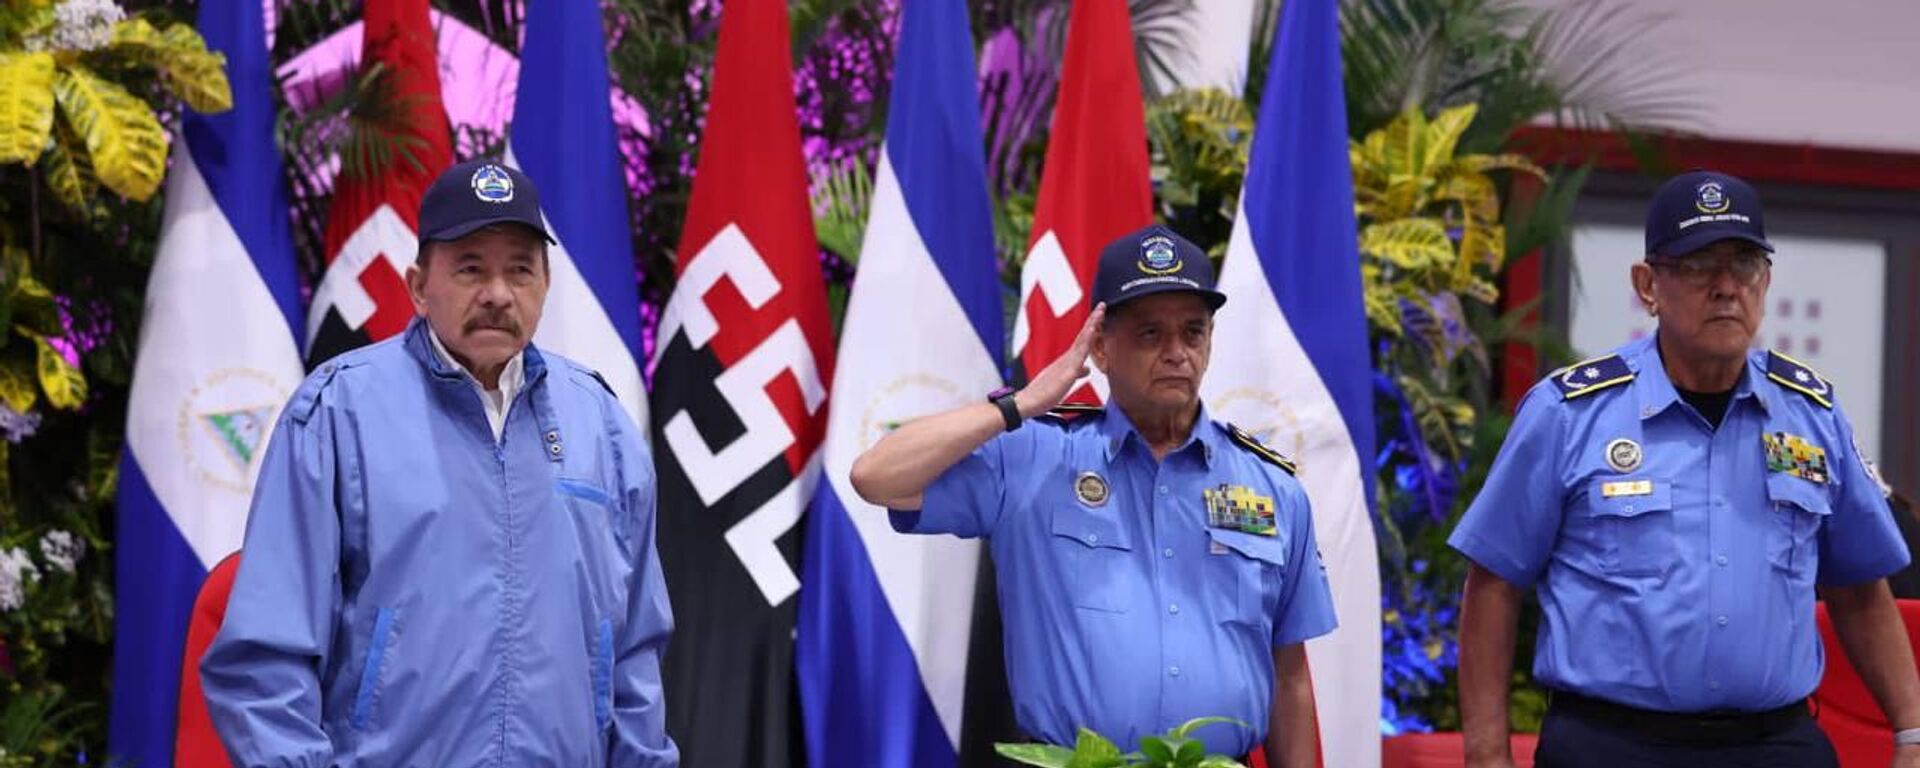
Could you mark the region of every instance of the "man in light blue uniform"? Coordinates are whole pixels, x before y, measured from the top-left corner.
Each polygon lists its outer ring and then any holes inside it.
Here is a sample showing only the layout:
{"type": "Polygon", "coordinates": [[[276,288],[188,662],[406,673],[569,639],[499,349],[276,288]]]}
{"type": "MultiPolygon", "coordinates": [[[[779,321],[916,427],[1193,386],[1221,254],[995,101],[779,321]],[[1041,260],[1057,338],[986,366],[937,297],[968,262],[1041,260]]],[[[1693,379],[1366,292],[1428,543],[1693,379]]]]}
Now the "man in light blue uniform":
{"type": "Polygon", "coordinates": [[[1214,311],[1224,302],[1203,251],[1161,226],[1125,235],[1102,251],[1093,293],[1097,305],[1072,348],[1017,392],[1001,389],[985,402],[909,423],[877,443],[853,468],[853,484],[865,499],[895,510],[894,527],[904,532],[986,537],[998,571],[1009,679],[1018,723],[1035,739],[1072,745],[1078,727],[1089,727],[1131,749],[1139,739],[1201,716],[1227,716],[1247,726],[1211,725],[1194,732],[1211,751],[1242,756],[1263,741],[1272,765],[1306,768],[1318,759],[1313,704],[1302,642],[1336,627],[1330,592],[1316,547],[1307,497],[1288,462],[1235,427],[1211,420],[1197,393],[1207,365],[1214,311]],[[1112,408],[1056,408],[1085,372],[1089,355],[1109,377],[1112,408]]]}
{"type": "Polygon", "coordinates": [[[654,546],[655,483],[650,455],[630,419],[595,372],[530,345],[548,288],[546,234],[533,184],[516,170],[478,161],[454,166],[430,187],[422,202],[420,253],[407,278],[419,317],[398,337],[341,355],[317,369],[295,393],[277,424],[260,472],[240,566],[222,629],[199,667],[210,713],[230,756],[238,766],[675,766],[678,752],[666,734],[658,664],[673,624],[654,546]]]}
{"type": "MultiPolygon", "coordinates": [[[[1883,578],[1908,563],[1907,552],[1830,382],[1789,356],[1749,348],[1763,314],[1771,264],[1758,195],[1740,179],[1706,171],[1675,176],[1656,193],[1647,220],[1647,261],[1631,271],[1637,296],[1658,319],[1658,333],[1553,374],[1528,392],[1485,484],[1449,540],[1473,562],[1465,591],[1461,637],[1461,705],[1470,766],[1509,766],[1506,698],[1522,589],[1536,589],[1542,613],[1533,674],[1552,696],[1536,759],[1539,766],[1833,766],[1834,750],[1808,714],[1806,699],[1822,679],[1823,650],[1815,625],[1815,586],[1820,586],[1847,651],[1907,746],[1919,742],[1920,696],[1906,635],[1883,578]]],[[[1920,765],[1920,747],[1900,746],[1896,765],[1920,765]]]]}

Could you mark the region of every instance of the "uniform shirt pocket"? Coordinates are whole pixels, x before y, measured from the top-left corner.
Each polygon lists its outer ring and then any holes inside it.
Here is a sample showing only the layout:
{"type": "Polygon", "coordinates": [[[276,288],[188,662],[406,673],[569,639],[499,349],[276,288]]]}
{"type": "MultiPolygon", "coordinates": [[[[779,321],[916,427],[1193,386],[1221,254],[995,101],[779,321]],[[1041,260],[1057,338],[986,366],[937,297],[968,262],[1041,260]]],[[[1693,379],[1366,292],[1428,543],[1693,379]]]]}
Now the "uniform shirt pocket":
{"type": "Polygon", "coordinates": [[[555,479],[555,491],[572,514],[583,517],[581,522],[587,525],[588,530],[609,530],[623,546],[627,537],[626,527],[610,496],[596,484],[591,481],[562,477],[555,479]]]}
{"type": "Polygon", "coordinates": [[[1218,619],[1222,624],[1237,624],[1269,633],[1278,598],[1281,574],[1287,563],[1288,543],[1283,530],[1277,536],[1265,536],[1208,527],[1210,573],[1216,576],[1209,586],[1218,619]]]}
{"type": "Polygon", "coordinates": [[[1051,550],[1066,575],[1076,607],[1116,613],[1126,613],[1127,573],[1132,547],[1129,532],[1112,510],[1063,504],[1053,510],[1050,523],[1051,550]]]}
{"type": "Polygon", "coordinates": [[[1772,521],[1767,534],[1769,562],[1778,570],[1799,579],[1811,578],[1817,566],[1817,535],[1833,511],[1825,487],[1804,479],[1780,473],[1770,473],[1767,479],[1767,490],[1772,521]]]}
{"type": "Polygon", "coordinates": [[[1605,574],[1619,576],[1663,576],[1678,559],[1671,481],[1663,478],[1640,478],[1612,477],[1592,480],[1589,491],[1588,514],[1596,527],[1594,541],[1598,565],[1605,574]]]}

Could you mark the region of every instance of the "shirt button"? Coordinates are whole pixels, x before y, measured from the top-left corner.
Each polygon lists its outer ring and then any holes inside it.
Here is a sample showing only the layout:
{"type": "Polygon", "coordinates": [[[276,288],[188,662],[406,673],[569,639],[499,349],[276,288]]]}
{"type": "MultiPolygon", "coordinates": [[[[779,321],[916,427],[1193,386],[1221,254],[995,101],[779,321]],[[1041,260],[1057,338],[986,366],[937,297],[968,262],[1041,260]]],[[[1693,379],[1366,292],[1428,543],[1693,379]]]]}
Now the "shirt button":
{"type": "Polygon", "coordinates": [[[1179,614],[1179,608],[1177,604],[1170,604],[1167,611],[1171,614],[1179,614]]]}
{"type": "Polygon", "coordinates": [[[551,430],[545,434],[547,442],[552,443],[557,442],[559,437],[557,431],[558,430],[551,430]]]}
{"type": "Polygon", "coordinates": [[[1722,555],[1718,555],[1715,559],[1716,564],[1723,566],[1727,565],[1728,561],[1728,557],[1723,554],[1722,555]]]}
{"type": "Polygon", "coordinates": [[[1723,627],[1729,625],[1729,620],[1727,616],[1722,615],[1716,618],[1716,624],[1723,627]]]}
{"type": "Polygon", "coordinates": [[[1631,514],[1634,510],[1634,505],[1630,504],[1626,504],[1624,508],[1624,512],[1631,514]]]}
{"type": "Polygon", "coordinates": [[[1178,677],[1180,673],[1179,666],[1170,666],[1168,672],[1168,674],[1173,677],[1178,677]]]}
{"type": "Polygon", "coordinates": [[[1088,544],[1095,544],[1098,542],[1098,538],[1097,534],[1090,533],[1086,535],[1085,539],[1088,544]]]}
{"type": "Polygon", "coordinates": [[[1174,557],[1174,550],[1171,548],[1167,548],[1163,550],[1163,556],[1166,558],[1170,558],[1174,557]]]}
{"type": "Polygon", "coordinates": [[[562,452],[562,448],[558,443],[550,444],[550,453],[555,456],[560,456],[562,452]]]}
{"type": "Polygon", "coordinates": [[[1164,495],[1168,494],[1169,490],[1168,486],[1164,485],[1160,485],[1157,489],[1158,495],[1164,495]]]}

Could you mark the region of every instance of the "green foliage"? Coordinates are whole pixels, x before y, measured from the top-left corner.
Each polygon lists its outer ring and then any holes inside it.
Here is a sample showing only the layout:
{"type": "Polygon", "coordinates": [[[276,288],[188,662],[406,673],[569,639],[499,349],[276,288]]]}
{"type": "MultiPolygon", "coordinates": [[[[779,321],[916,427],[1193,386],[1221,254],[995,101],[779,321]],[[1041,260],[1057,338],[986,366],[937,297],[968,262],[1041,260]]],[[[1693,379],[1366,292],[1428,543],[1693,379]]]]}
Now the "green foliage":
{"type": "Polygon", "coordinates": [[[1139,751],[1125,754],[1110,740],[1087,728],[1079,728],[1074,748],[1043,744],[995,744],[998,755],[1019,763],[1046,768],[1245,768],[1240,762],[1229,756],[1206,753],[1203,742],[1190,736],[1194,731],[1207,725],[1230,724],[1246,727],[1245,723],[1225,717],[1204,717],[1190,720],[1160,735],[1149,735],[1142,738],[1139,751]]]}

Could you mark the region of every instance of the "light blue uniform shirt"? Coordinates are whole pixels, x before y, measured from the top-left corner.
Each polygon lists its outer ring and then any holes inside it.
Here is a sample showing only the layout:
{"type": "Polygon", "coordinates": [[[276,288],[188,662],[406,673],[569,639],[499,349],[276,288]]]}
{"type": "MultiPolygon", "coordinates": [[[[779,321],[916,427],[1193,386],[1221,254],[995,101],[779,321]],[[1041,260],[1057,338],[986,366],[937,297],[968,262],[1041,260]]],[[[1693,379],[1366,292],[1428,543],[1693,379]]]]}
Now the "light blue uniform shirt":
{"type": "Polygon", "coordinates": [[[416,320],[402,336],[342,354],[307,378],[281,415],[261,466],[239,569],[221,629],[199,666],[210,715],[235,766],[291,768],[342,766],[676,766],[677,750],[665,732],[659,661],[673,625],[654,545],[655,481],[650,455],[626,412],[590,370],[529,346],[523,353],[525,386],[516,391],[497,442],[479,395],[464,374],[432,351],[424,323],[416,320]]]}
{"type": "Polygon", "coordinates": [[[1448,541],[1467,557],[1518,587],[1536,587],[1542,610],[1534,673],[1542,685],[1644,709],[1680,712],[1719,710],[1756,711],[1782,706],[1809,695],[1822,677],[1824,657],[1814,618],[1815,583],[1846,585],[1871,581],[1903,568],[1909,557],[1882,492],[1858,453],[1849,422],[1832,399],[1832,387],[1802,365],[1764,351],[1753,351],[1718,430],[1678,396],[1652,337],[1623,346],[1612,355],[1563,369],[1528,392],[1483,488],[1448,541]],[[1809,446],[1825,460],[1770,467],[1765,438],[1809,446]]]}
{"type": "Polygon", "coordinates": [[[1336,624],[1325,570],[1319,562],[1307,496],[1293,475],[1235,440],[1202,409],[1190,439],[1159,462],[1121,411],[1111,408],[1066,422],[1045,416],[991,440],[939,477],[924,493],[922,511],[893,513],[894,526],[905,532],[987,537],[997,571],[1009,680],[1017,720],[1028,733],[1049,743],[1072,744],[1078,726],[1087,726],[1131,749],[1140,738],[1200,716],[1227,716],[1249,726],[1211,725],[1196,732],[1212,752],[1243,756],[1265,737],[1273,683],[1273,649],[1330,632],[1336,624]],[[1211,527],[1202,490],[1224,486],[1240,486],[1273,501],[1275,532],[1269,536],[1211,527]],[[1082,500],[1082,476],[1100,477],[1108,497],[1096,503],[1082,500]]]}

